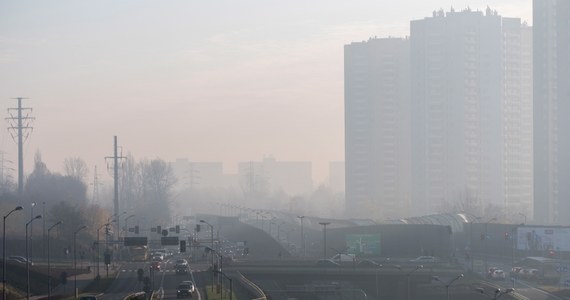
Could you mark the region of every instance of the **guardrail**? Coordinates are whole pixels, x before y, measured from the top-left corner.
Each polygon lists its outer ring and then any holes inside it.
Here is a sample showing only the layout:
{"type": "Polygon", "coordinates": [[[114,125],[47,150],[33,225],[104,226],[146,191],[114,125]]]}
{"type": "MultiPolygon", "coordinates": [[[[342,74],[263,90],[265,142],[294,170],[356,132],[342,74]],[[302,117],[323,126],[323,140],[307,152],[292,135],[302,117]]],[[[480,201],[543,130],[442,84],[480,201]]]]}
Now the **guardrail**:
{"type": "MultiPolygon", "coordinates": [[[[503,290],[505,289],[500,286],[486,281],[482,281],[477,282],[481,285],[485,286],[490,287],[496,290],[499,289],[503,290]]],[[[515,288],[514,292],[510,293],[509,292],[509,296],[515,299],[520,300],[530,300],[530,299],[518,293],[515,288]]]]}
{"type": "Polygon", "coordinates": [[[267,300],[267,298],[265,294],[262,289],[245,277],[241,272],[237,271],[235,272],[238,274],[237,278],[239,282],[257,297],[251,300],[267,300]]]}

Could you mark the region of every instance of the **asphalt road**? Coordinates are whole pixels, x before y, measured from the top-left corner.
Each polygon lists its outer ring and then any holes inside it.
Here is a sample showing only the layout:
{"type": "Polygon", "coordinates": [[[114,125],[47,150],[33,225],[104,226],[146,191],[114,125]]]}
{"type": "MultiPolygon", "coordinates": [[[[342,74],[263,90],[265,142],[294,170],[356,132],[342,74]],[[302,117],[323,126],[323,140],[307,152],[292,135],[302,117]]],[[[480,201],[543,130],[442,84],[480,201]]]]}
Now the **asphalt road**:
{"type": "Polygon", "coordinates": [[[172,258],[162,262],[160,270],[150,271],[150,263],[134,262],[127,262],[121,265],[116,279],[106,292],[100,299],[109,300],[122,300],[130,294],[143,291],[143,283],[138,280],[138,268],[143,269],[144,273],[144,277],[149,276],[153,282],[153,286],[159,299],[177,299],[176,288],[180,282],[190,280],[196,282],[196,290],[193,294],[192,299],[196,299],[201,300],[200,288],[206,283],[199,280],[197,282],[194,278],[194,272],[199,271],[196,267],[206,269],[208,265],[191,265],[190,273],[184,274],[176,274],[173,263],[176,259],[172,258]]]}

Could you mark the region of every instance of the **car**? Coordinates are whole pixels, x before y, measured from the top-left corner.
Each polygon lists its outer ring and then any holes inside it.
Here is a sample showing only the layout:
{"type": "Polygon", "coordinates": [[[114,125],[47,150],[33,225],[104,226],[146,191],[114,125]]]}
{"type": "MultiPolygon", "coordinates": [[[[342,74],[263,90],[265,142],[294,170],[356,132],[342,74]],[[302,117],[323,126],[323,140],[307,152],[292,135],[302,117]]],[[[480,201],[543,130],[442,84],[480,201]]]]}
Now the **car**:
{"type": "Polygon", "coordinates": [[[340,267],[340,264],[339,264],[331,259],[320,259],[316,261],[316,265],[320,267],[340,267]]]}
{"type": "Polygon", "coordinates": [[[192,293],[193,292],[195,291],[195,285],[193,281],[183,281],[180,283],[186,283],[190,285],[190,289],[192,293]]]}
{"type": "Polygon", "coordinates": [[[177,260],[174,267],[176,274],[186,274],[188,271],[188,263],[186,260],[182,259],[181,260],[177,260]]]}
{"type": "Polygon", "coordinates": [[[360,260],[357,264],[359,267],[372,268],[377,268],[382,266],[378,263],[370,259],[362,259],[364,260],[360,260]]]}
{"type": "Polygon", "coordinates": [[[158,261],[160,262],[164,260],[164,256],[161,254],[155,254],[154,256],[153,254],[152,261],[158,261]]]}
{"type": "Polygon", "coordinates": [[[178,266],[188,266],[188,261],[184,259],[179,259],[175,261],[175,265],[178,266]]]}
{"type": "Polygon", "coordinates": [[[97,296],[95,295],[84,295],[80,297],[79,300],[97,300],[97,296]]]}
{"type": "Polygon", "coordinates": [[[411,259],[410,262],[427,263],[434,263],[438,261],[438,260],[436,257],[432,256],[420,256],[414,259],[411,259]]]}
{"type": "Polygon", "coordinates": [[[337,254],[331,258],[334,262],[339,263],[354,263],[355,259],[355,256],[351,254],[337,254]]]}
{"type": "Polygon", "coordinates": [[[491,275],[491,279],[492,278],[496,280],[504,280],[506,277],[506,275],[504,271],[500,269],[496,269],[491,275]]]}
{"type": "Polygon", "coordinates": [[[177,288],[177,298],[181,298],[187,296],[192,297],[192,289],[193,285],[192,285],[187,282],[180,282],[177,288]]]}
{"type": "Polygon", "coordinates": [[[9,261],[11,261],[23,264],[29,263],[30,266],[32,266],[34,265],[32,261],[30,261],[26,258],[21,256],[10,256],[6,259],[9,261]]]}
{"type": "Polygon", "coordinates": [[[151,268],[154,270],[160,270],[161,266],[160,262],[158,261],[155,261],[151,262],[151,268]]]}

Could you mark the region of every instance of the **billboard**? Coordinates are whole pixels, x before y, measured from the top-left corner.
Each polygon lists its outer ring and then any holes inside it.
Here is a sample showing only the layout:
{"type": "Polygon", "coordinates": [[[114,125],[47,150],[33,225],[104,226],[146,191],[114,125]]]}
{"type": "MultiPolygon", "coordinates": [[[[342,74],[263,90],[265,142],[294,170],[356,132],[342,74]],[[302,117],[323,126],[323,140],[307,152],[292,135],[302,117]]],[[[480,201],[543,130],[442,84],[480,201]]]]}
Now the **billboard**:
{"type": "Polygon", "coordinates": [[[347,253],[357,255],[361,254],[366,255],[381,255],[380,238],[380,234],[349,234],[345,236],[347,248],[347,253]]]}
{"type": "Polygon", "coordinates": [[[525,250],[538,251],[545,250],[566,251],[570,251],[570,228],[564,227],[517,227],[516,248],[519,250],[525,250]]]}

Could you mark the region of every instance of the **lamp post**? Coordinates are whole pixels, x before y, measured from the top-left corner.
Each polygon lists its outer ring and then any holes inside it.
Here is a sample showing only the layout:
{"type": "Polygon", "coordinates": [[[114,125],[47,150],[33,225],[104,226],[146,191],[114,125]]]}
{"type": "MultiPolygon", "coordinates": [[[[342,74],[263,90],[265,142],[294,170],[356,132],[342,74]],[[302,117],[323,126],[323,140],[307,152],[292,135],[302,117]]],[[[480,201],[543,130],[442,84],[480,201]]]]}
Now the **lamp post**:
{"type": "Polygon", "coordinates": [[[323,259],[326,259],[326,226],[330,224],[330,222],[319,222],[319,224],[323,226],[323,259]]]}
{"type": "Polygon", "coordinates": [[[30,279],[29,270],[31,262],[30,257],[29,259],[28,242],[28,227],[33,221],[37,219],[41,219],[43,217],[40,215],[36,215],[38,216],[33,217],[30,221],[26,223],[26,248],[26,263],[27,291],[27,297],[26,295],[27,300],[31,299],[30,298],[30,279]]]}
{"type": "MultiPolygon", "coordinates": [[[[30,254],[28,260],[31,261],[33,256],[33,224],[30,224],[30,233],[29,237],[30,249],[30,254]]],[[[36,205],[36,202],[32,202],[31,205],[31,209],[30,218],[31,220],[34,216],[33,212],[36,205]]]]}
{"type": "Polygon", "coordinates": [[[77,233],[81,231],[82,230],[87,228],[88,227],[84,225],[77,229],[73,234],[73,241],[74,255],[73,253],[74,259],[74,295],[77,300],[78,295],[77,284],[77,276],[76,257],[76,239],[77,233]]]}
{"type": "Polygon", "coordinates": [[[50,238],[49,240],[51,230],[58,225],[62,224],[62,221],[58,221],[58,222],[49,227],[47,231],[47,254],[48,280],[48,300],[51,299],[51,274],[50,255],[50,238]]]}
{"type": "Polygon", "coordinates": [[[485,233],[484,237],[485,255],[485,261],[484,259],[485,265],[484,263],[485,270],[483,271],[487,272],[488,270],[488,248],[488,244],[487,240],[488,240],[487,236],[488,234],[487,232],[488,224],[494,221],[496,221],[496,218],[493,218],[485,222],[485,233]]]}
{"type": "MultiPolygon", "coordinates": [[[[211,248],[213,251],[214,247],[213,228],[213,226],[206,221],[204,220],[200,220],[201,223],[204,223],[210,227],[211,235],[211,248]]],[[[213,293],[214,285],[214,274],[215,270],[214,265],[214,254],[212,254],[212,285],[211,289],[213,293]]]]}
{"type": "Polygon", "coordinates": [[[219,273],[224,277],[229,280],[230,286],[230,295],[229,299],[232,300],[233,300],[233,288],[232,279],[226,275],[226,274],[221,271],[218,271],[218,273],[219,273]]]}
{"type": "Polygon", "coordinates": [[[17,206],[17,207],[11,210],[7,215],[3,216],[3,299],[6,299],[6,283],[7,279],[6,272],[6,225],[6,220],[10,214],[14,213],[13,212],[22,210],[24,208],[21,206],[17,206]]]}
{"type": "Polygon", "coordinates": [[[375,277],[376,295],[376,299],[379,300],[380,298],[379,290],[378,279],[378,272],[381,268],[382,270],[383,265],[378,265],[376,269],[375,270],[375,277]]]}
{"type": "Polygon", "coordinates": [[[301,221],[301,238],[302,250],[302,254],[303,260],[305,257],[305,241],[304,232],[303,221],[305,217],[306,216],[297,216],[301,221]]]}
{"type": "MultiPolygon", "coordinates": [[[[42,227],[42,241],[43,245],[46,245],[46,218],[45,209],[46,205],[45,201],[43,202],[42,203],[42,216],[45,216],[42,219],[43,226],[42,227]]],[[[46,257],[46,251],[45,247],[43,247],[42,258],[45,259],[46,257]]]]}
{"type": "Polygon", "coordinates": [[[104,224],[100,227],[97,230],[97,256],[96,254],[97,260],[97,280],[101,279],[100,278],[100,246],[99,235],[100,229],[101,229],[110,225],[110,222],[104,224]]]}
{"type": "Polygon", "coordinates": [[[446,283],[442,281],[441,280],[438,276],[433,276],[432,278],[435,280],[440,282],[444,284],[446,289],[446,299],[448,300],[450,299],[449,292],[449,288],[453,283],[454,282],[459,279],[465,276],[462,274],[461,274],[459,275],[450,281],[446,283]]]}
{"type": "Polygon", "coordinates": [[[410,300],[411,293],[410,282],[410,278],[412,274],[413,273],[418,270],[423,269],[423,265],[417,265],[413,270],[406,274],[407,278],[407,299],[410,300]]]}

